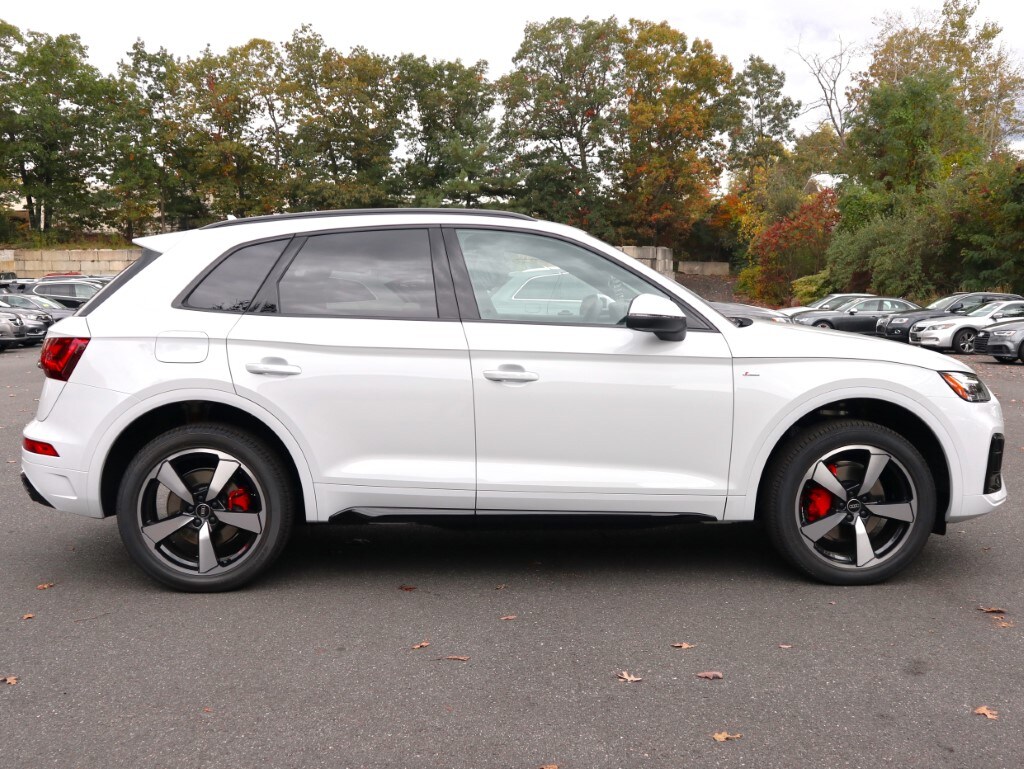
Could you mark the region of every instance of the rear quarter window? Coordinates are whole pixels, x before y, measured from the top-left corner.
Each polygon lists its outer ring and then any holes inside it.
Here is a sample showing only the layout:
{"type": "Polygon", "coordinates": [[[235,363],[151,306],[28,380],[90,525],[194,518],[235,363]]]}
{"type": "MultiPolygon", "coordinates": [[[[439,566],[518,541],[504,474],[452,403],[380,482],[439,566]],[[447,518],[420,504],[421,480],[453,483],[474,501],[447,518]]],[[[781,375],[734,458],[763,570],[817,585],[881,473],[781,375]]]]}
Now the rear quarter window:
{"type": "Polygon", "coordinates": [[[242,313],[247,310],[260,287],[288,243],[288,238],[257,243],[241,247],[221,259],[216,265],[188,294],[183,303],[186,308],[227,312],[242,313]]]}

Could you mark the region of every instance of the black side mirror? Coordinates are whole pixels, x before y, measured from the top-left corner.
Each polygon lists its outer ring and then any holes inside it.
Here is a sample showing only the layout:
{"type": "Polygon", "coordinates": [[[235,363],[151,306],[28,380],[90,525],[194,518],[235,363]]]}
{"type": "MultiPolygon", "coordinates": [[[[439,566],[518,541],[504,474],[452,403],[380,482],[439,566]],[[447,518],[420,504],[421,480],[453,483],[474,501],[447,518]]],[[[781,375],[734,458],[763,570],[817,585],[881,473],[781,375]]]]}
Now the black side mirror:
{"type": "Polygon", "coordinates": [[[654,333],[657,338],[667,341],[683,341],[686,330],[686,316],[677,305],[664,297],[652,294],[640,294],[631,301],[626,319],[626,325],[629,329],[654,333]]]}

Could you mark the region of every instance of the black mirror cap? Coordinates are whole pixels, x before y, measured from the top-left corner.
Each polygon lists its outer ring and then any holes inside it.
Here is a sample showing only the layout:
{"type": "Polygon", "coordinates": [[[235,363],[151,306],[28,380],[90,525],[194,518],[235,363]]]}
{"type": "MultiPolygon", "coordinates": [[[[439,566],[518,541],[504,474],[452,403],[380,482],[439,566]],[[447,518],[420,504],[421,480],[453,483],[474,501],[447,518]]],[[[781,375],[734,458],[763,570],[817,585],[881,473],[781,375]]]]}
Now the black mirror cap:
{"type": "Polygon", "coordinates": [[[654,333],[657,338],[666,341],[681,341],[685,338],[686,330],[686,316],[677,317],[654,315],[634,315],[627,315],[626,325],[629,329],[654,333]]]}

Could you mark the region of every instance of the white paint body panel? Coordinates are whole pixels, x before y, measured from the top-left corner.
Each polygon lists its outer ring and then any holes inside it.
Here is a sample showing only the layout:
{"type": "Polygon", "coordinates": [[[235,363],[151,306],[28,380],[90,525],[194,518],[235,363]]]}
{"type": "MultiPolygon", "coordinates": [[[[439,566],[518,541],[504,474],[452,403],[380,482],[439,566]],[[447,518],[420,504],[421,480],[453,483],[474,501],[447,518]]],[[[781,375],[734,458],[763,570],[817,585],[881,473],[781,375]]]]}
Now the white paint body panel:
{"type": "Polygon", "coordinates": [[[275,220],[147,238],[144,245],[165,252],[86,316],[61,320],[48,333],[91,337],[88,347],[68,384],[47,381],[26,436],[58,447],[60,458],[23,453],[23,472],[57,508],[100,518],[100,476],[111,447],[134,420],[165,404],[202,399],[239,408],[263,422],[283,443],[300,479],[308,520],[323,520],[352,507],[435,508],[458,512],[486,511],[699,512],[727,520],[750,519],[765,462],[788,428],[802,416],[837,399],[877,398],[912,411],[933,430],[949,464],[952,499],[946,519],[958,520],[998,508],[1007,493],[981,494],[989,441],[1004,428],[999,404],[968,404],[955,396],[935,372],[969,369],[953,359],[903,344],[782,324],[756,324],[738,329],[692,293],[599,241],[563,225],[493,217],[396,213],[392,214],[275,220]],[[446,321],[401,321],[264,317],[175,309],[171,304],[190,282],[228,249],[257,239],[346,227],[481,223],[565,236],[626,265],[705,316],[717,331],[689,333],[682,342],[666,342],[628,329],[446,321]],[[510,364],[538,374],[537,381],[513,385],[484,379],[481,372],[510,364]],[[245,364],[278,357],[302,370],[292,377],[250,373],[245,364]]]}

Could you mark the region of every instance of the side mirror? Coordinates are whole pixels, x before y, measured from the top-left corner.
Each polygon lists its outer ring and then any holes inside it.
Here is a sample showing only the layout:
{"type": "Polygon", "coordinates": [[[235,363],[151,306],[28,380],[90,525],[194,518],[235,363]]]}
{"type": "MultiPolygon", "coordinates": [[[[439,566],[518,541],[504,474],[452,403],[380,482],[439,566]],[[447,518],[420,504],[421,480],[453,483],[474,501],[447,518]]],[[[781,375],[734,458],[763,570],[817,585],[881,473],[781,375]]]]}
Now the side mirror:
{"type": "Polygon", "coordinates": [[[958,312],[963,310],[964,306],[962,302],[958,302],[950,307],[949,310],[951,312],[958,312]]]}
{"type": "Polygon", "coordinates": [[[630,304],[626,318],[626,326],[631,329],[653,333],[660,339],[667,341],[683,341],[686,331],[686,316],[677,305],[664,297],[652,294],[640,294],[634,298],[630,304]]]}
{"type": "Polygon", "coordinates": [[[858,312],[859,311],[855,308],[853,308],[848,311],[849,316],[850,315],[856,315],[858,312]]]}
{"type": "Polygon", "coordinates": [[[1005,315],[1005,314],[1000,312],[993,315],[993,319],[1000,319],[1006,316],[1005,315]]]}

